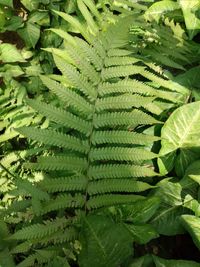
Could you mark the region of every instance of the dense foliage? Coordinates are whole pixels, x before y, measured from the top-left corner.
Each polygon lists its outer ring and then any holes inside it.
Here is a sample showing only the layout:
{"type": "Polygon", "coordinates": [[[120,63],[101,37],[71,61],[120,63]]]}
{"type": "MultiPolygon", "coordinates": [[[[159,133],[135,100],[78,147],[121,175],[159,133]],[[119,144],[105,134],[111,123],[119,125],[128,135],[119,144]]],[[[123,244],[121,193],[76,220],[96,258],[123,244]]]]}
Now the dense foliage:
{"type": "Polygon", "coordinates": [[[127,0],[104,1],[84,0],[69,1],[65,0],[0,0],[0,58],[1,62],[0,73],[1,80],[0,97],[0,174],[0,267],[28,267],[34,266],[63,267],[68,266],[93,267],[149,267],[200,266],[198,261],[200,246],[200,206],[199,201],[200,167],[200,111],[199,60],[200,4],[199,0],[183,1],[164,0],[160,1],[148,0],[135,1],[127,0]],[[172,254],[184,236],[196,252],[189,255],[184,251],[180,256],[172,254]],[[167,246],[168,239],[172,237],[172,242],[167,246]]]}

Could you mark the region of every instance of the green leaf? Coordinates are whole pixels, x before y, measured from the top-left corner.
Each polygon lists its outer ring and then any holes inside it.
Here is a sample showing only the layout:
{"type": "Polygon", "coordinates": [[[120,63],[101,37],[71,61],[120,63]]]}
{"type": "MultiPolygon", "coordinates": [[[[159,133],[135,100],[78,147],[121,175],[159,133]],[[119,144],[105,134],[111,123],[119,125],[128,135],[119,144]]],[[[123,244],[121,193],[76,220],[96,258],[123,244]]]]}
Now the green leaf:
{"type": "Polygon", "coordinates": [[[178,260],[169,260],[160,258],[156,256],[152,255],[154,262],[156,266],[157,267],[199,267],[200,265],[200,263],[194,262],[194,261],[178,260]]]}
{"type": "Polygon", "coordinates": [[[159,234],[158,234],[153,226],[149,224],[139,225],[129,224],[125,224],[128,230],[129,230],[133,237],[134,241],[140,244],[145,244],[149,242],[151,240],[155,238],[159,237],[159,234]]]}
{"type": "Polygon", "coordinates": [[[200,160],[196,160],[198,161],[194,161],[191,165],[190,164],[186,171],[184,177],[188,177],[192,179],[200,185],[200,160]]]}
{"type": "Polygon", "coordinates": [[[29,22],[34,23],[36,23],[41,26],[49,26],[50,22],[50,18],[47,12],[47,11],[36,11],[32,13],[29,17],[29,22]]]}
{"type": "Polygon", "coordinates": [[[9,266],[10,267],[14,267],[16,266],[13,259],[11,254],[7,248],[6,248],[2,251],[0,251],[0,265],[1,267],[5,267],[9,266]]]}
{"type": "Polygon", "coordinates": [[[160,182],[156,185],[160,188],[155,189],[153,194],[161,199],[161,204],[159,208],[151,220],[151,223],[160,234],[171,235],[180,234],[184,232],[180,219],[180,215],[184,214],[189,211],[183,207],[183,199],[185,195],[189,193],[193,193],[193,187],[194,183],[191,183],[190,180],[182,181],[178,183],[173,182],[169,179],[165,179],[160,182]]]}
{"type": "Polygon", "coordinates": [[[17,29],[22,27],[23,25],[23,19],[21,17],[17,16],[13,16],[8,20],[6,20],[6,22],[5,27],[7,31],[16,31],[17,29]]]}
{"type": "Polygon", "coordinates": [[[7,43],[4,43],[0,44],[0,61],[1,59],[4,63],[21,62],[25,62],[25,59],[24,59],[19,51],[14,45],[7,43]]]}
{"type": "Polygon", "coordinates": [[[193,215],[182,215],[181,217],[183,225],[185,228],[190,234],[194,242],[198,248],[199,250],[200,248],[200,218],[197,217],[193,215]]]}
{"type": "MultiPolygon", "coordinates": [[[[199,75],[200,71],[200,66],[196,66],[192,68],[191,68],[187,71],[183,73],[178,75],[175,77],[175,81],[183,85],[184,86],[194,89],[192,88],[196,88],[194,87],[200,88],[200,79],[199,75]]],[[[198,92],[199,94],[199,89],[198,92]]],[[[200,100],[200,99],[196,99],[199,100],[200,100]]]]}
{"type": "Polygon", "coordinates": [[[4,239],[8,237],[9,233],[8,228],[5,222],[1,221],[0,222],[0,241],[1,239],[0,247],[0,251],[2,250],[8,245],[6,240],[4,239]]]}
{"type": "Polygon", "coordinates": [[[162,15],[168,12],[176,10],[180,8],[178,3],[170,0],[164,0],[162,1],[157,2],[153,4],[152,4],[146,12],[145,15],[147,19],[151,20],[153,19],[157,21],[158,22],[162,15]]]}
{"type": "Polygon", "coordinates": [[[161,142],[160,158],[158,161],[160,171],[163,175],[171,171],[175,164],[176,170],[178,175],[182,176],[190,163],[199,157],[198,155],[200,148],[199,149],[200,127],[200,101],[184,105],[174,111],[166,122],[162,129],[161,134],[162,141],[161,142]],[[179,149],[179,155],[177,156],[175,155],[179,149]]]}
{"type": "Polygon", "coordinates": [[[1,68],[0,69],[0,77],[10,78],[11,77],[16,77],[21,75],[25,73],[24,72],[21,67],[17,65],[6,64],[1,68]]]}
{"type": "Polygon", "coordinates": [[[39,5],[39,0],[21,0],[21,2],[25,7],[27,9],[30,11],[37,9],[39,5]]]}
{"type": "Polygon", "coordinates": [[[10,8],[13,8],[13,0],[0,0],[0,5],[12,7],[10,8]]]}
{"type": "Polygon", "coordinates": [[[82,226],[81,239],[80,239],[82,247],[80,254],[78,259],[80,266],[85,267],[93,266],[98,267],[106,267],[104,266],[114,267],[118,266],[132,254],[132,240],[131,236],[125,227],[121,224],[114,223],[112,220],[104,216],[95,215],[91,215],[85,218],[82,226]]]}
{"type": "Polygon", "coordinates": [[[198,18],[197,17],[195,13],[199,10],[200,6],[200,4],[199,0],[192,0],[188,1],[184,0],[179,0],[179,3],[182,9],[186,26],[186,27],[188,31],[190,40],[200,31],[200,19],[198,18]]]}
{"type": "Polygon", "coordinates": [[[27,47],[31,47],[35,48],[35,46],[39,39],[40,35],[40,27],[37,25],[33,23],[29,22],[27,22],[25,27],[23,29],[19,29],[18,32],[21,37],[22,37],[25,42],[27,47]]]}
{"type": "Polygon", "coordinates": [[[138,201],[139,202],[134,203],[134,205],[125,205],[122,209],[123,216],[123,220],[127,222],[138,223],[146,223],[154,214],[158,208],[160,204],[160,199],[157,197],[151,197],[146,199],[138,201]]]}
{"type": "Polygon", "coordinates": [[[152,255],[147,254],[143,256],[135,259],[133,261],[128,267],[152,267],[153,265],[152,266],[153,262],[152,255]]]}

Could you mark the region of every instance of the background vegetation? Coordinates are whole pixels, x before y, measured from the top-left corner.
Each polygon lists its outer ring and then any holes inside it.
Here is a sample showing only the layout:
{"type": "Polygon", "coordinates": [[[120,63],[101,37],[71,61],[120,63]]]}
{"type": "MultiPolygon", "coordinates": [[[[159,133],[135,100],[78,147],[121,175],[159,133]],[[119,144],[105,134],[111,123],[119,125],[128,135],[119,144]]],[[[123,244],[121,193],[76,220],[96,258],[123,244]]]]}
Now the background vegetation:
{"type": "Polygon", "coordinates": [[[65,267],[69,266],[92,267],[151,267],[200,266],[200,206],[199,202],[200,166],[200,97],[199,72],[200,48],[199,44],[200,20],[200,0],[164,0],[160,1],[148,0],[135,1],[131,0],[73,0],[0,0],[0,85],[0,174],[0,267],[27,267],[32,266],[65,267]]]}

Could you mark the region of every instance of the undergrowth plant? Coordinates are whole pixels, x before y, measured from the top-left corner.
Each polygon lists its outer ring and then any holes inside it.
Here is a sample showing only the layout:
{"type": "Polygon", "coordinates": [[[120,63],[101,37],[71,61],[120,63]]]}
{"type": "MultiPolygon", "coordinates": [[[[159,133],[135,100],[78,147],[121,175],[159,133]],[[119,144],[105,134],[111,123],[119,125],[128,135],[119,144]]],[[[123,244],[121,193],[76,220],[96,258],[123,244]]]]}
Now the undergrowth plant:
{"type": "MultiPolygon", "coordinates": [[[[0,103],[4,110],[0,113],[2,134],[2,143],[1,150],[4,154],[0,162],[1,169],[0,232],[0,265],[12,267],[45,266],[115,267],[120,266],[174,266],[180,264],[197,267],[199,263],[188,261],[165,260],[158,257],[149,255],[133,260],[134,244],[141,245],[146,244],[160,235],[175,235],[188,230],[198,247],[200,238],[192,227],[197,225],[199,220],[198,187],[198,173],[193,174],[189,165],[198,158],[198,131],[195,127],[199,120],[199,102],[187,104],[191,99],[191,90],[169,72],[175,69],[181,76],[188,65],[196,64],[198,59],[194,57],[198,46],[187,38],[184,31],[178,23],[166,19],[164,25],[152,27],[145,19],[144,12],[148,12],[149,1],[141,1],[137,4],[130,1],[104,1],[78,0],[71,7],[71,12],[51,10],[59,23],[48,29],[61,40],[59,46],[44,46],[42,51],[53,56],[54,73],[42,71],[37,75],[46,90],[36,94],[21,85],[15,79],[6,83],[2,88],[0,103]],[[172,47],[178,49],[170,54],[169,43],[166,36],[170,37],[172,47]],[[163,64],[169,70],[164,70],[159,64],[163,64]],[[188,141],[192,135],[192,142],[188,141]]],[[[28,1],[22,1],[23,4],[30,8],[28,1]]],[[[41,1],[35,1],[36,9],[41,1]]]]}

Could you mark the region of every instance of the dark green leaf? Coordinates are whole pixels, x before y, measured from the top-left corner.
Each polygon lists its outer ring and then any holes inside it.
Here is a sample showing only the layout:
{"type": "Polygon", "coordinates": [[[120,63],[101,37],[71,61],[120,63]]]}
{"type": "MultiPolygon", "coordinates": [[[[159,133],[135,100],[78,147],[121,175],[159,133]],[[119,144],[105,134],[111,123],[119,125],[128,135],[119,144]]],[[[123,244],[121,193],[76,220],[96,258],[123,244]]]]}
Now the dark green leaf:
{"type": "Polygon", "coordinates": [[[151,222],[157,231],[161,234],[168,235],[173,235],[185,232],[184,231],[180,219],[180,215],[187,213],[189,211],[185,208],[183,206],[184,195],[194,191],[192,191],[194,184],[188,180],[180,183],[176,182],[177,183],[173,182],[168,179],[164,179],[156,185],[160,187],[155,190],[155,196],[160,197],[161,201],[161,205],[153,217],[151,222]]]}
{"type": "Polygon", "coordinates": [[[79,263],[81,267],[106,267],[104,266],[114,267],[118,266],[132,254],[132,240],[131,236],[126,228],[121,224],[116,224],[110,219],[104,216],[98,216],[92,215],[85,218],[82,228],[81,237],[80,241],[81,241],[82,248],[81,252],[79,256],[79,263]]]}
{"type": "Polygon", "coordinates": [[[21,0],[21,2],[25,7],[27,9],[30,11],[37,9],[39,5],[39,0],[21,0]]]}
{"type": "Polygon", "coordinates": [[[185,228],[190,234],[194,242],[198,248],[199,250],[200,248],[200,218],[193,215],[182,215],[181,217],[183,225],[185,228]]]}
{"type": "Polygon", "coordinates": [[[33,23],[29,22],[27,22],[25,27],[23,29],[19,29],[18,32],[21,37],[22,37],[25,42],[27,47],[32,47],[34,48],[38,41],[40,36],[40,27],[37,25],[33,23]]]}
{"type": "Polygon", "coordinates": [[[125,224],[128,230],[129,230],[133,237],[134,241],[140,244],[145,244],[149,242],[151,240],[155,238],[159,237],[159,234],[158,234],[153,226],[149,224],[139,225],[129,224],[125,224]]]}
{"type": "Polygon", "coordinates": [[[0,5],[12,7],[10,8],[13,8],[13,0],[0,0],[0,5]]]}
{"type": "Polygon", "coordinates": [[[178,260],[171,260],[163,259],[153,255],[153,259],[155,263],[156,267],[199,267],[200,265],[200,263],[194,262],[194,261],[178,260]]]}

